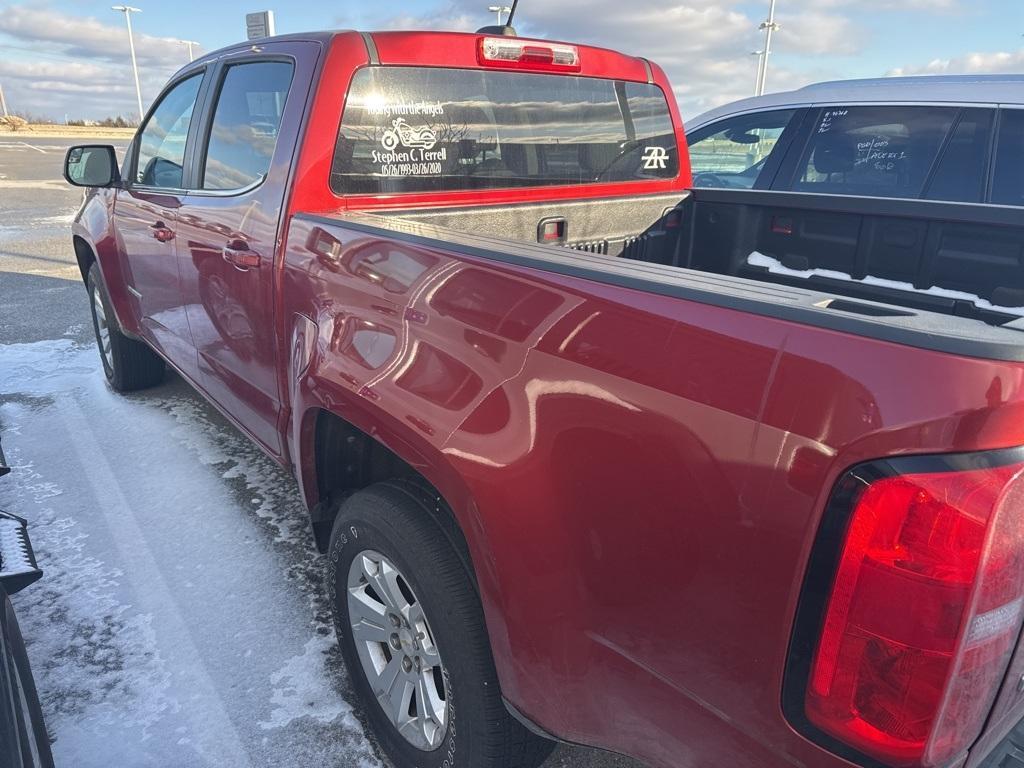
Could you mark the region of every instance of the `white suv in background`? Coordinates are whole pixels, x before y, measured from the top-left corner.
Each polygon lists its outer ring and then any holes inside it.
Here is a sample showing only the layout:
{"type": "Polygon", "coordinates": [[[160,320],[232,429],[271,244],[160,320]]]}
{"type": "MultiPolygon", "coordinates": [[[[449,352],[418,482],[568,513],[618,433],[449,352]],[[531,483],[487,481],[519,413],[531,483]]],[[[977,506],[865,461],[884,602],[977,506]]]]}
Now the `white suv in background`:
{"type": "Polygon", "coordinates": [[[988,76],[927,76],[818,83],[798,90],[738,101],[715,109],[688,122],[687,133],[695,187],[767,190],[1024,206],[1024,75],[996,75],[988,76]]]}

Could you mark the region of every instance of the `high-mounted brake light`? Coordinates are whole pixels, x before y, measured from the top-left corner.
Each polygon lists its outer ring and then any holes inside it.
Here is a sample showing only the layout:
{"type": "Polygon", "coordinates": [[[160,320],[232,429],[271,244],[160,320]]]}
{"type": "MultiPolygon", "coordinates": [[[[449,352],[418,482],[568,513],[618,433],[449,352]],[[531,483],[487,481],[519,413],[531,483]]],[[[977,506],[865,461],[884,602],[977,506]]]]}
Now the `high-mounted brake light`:
{"type": "Polygon", "coordinates": [[[513,38],[483,37],[479,41],[478,58],[480,63],[489,66],[566,71],[580,71],[580,56],[576,46],[513,38]]]}
{"type": "Polygon", "coordinates": [[[869,757],[894,766],[942,766],[963,753],[979,735],[1003,679],[1020,631],[1024,606],[1024,462],[987,465],[981,459],[959,471],[921,471],[921,460],[895,460],[850,473],[841,484],[828,512],[846,504],[849,520],[819,624],[819,633],[807,676],[804,703],[806,718],[812,726],[869,757]]]}

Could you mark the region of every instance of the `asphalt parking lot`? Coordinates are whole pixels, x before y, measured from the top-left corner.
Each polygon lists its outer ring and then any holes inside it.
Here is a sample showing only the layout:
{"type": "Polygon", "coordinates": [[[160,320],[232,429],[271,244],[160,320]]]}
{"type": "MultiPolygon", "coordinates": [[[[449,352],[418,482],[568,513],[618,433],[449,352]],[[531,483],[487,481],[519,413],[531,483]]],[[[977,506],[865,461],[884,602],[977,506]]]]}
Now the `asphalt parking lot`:
{"type": "MultiPolygon", "coordinates": [[[[314,549],[295,483],[177,378],[139,395],[120,397],[107,389],[93,344],[86,297],[70,245],[69,225],[82,195],[61,180],[60,168],[68,140],[0,137],[0,435],[14,471],[0,483],[0,507],[26,518],[45,578],[13,598],[28,646],[59,766],[385,766],[364,731],[334,639],[322,579],[323,559],[314,549]]],[[[545,768],[638,768],[632,761],[596,751],[559,747],[545,768]]]]}

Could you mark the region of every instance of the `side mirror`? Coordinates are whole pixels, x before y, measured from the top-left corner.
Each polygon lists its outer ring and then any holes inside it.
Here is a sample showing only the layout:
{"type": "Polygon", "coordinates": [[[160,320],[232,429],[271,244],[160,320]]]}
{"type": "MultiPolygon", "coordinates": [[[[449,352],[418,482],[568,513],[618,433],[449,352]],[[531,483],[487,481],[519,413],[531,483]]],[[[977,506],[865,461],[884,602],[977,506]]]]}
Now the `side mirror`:
{"type": "Polygon", "coordinates": [[[120,178],[115,149],[110,145],[82,145],[69,148],[65,159],[63,176],[71,185],[82,187],[109,187],[117,183],[120,178]]]}

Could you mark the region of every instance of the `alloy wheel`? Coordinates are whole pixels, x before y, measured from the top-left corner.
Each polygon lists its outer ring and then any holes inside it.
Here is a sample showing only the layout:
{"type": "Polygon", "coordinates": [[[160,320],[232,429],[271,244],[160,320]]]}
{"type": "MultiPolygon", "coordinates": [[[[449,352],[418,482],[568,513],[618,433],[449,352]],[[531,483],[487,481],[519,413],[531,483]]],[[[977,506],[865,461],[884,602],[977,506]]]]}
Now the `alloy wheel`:
{"type": "Polygon", "coordinates": [[[449,710],[447,688],[441,657],[423,610],[408,581],[390,559],[375,551],[365,550],[356,556],[349,567],[347,603],[353,638],[364,673],[384,713],[402,736],[418,749],[426,751],[438,748],[444,740],[448,725],[449,710]]]}

